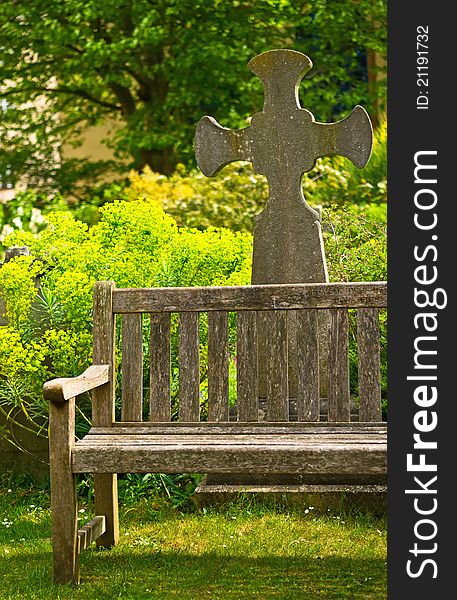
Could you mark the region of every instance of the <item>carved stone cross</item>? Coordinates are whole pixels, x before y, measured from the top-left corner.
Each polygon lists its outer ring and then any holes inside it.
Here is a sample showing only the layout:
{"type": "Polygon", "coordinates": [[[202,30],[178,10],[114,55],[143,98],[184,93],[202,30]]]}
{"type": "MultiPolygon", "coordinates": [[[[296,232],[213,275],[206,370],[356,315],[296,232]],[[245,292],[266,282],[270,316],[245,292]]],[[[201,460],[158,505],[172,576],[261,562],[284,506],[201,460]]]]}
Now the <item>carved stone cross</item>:
{"type": "Polygon", "coordinates": [[[269,184],[269,200],[263,212],[259,215],[254,233],[253,266],[252,284],[327,282],[327,273],[318,213],[305,203],[301,183],[303,173],[312,169],[317,158],[326,155],[344,155],[360,168],[364,166],[370,157],[372,144],[372,128],[367,112],[360,106],[356,106],[349,116],[340,121],[328,124],[315,122],[313,114],[299,105],[298,88],[303,76],[312,68],[312,62],[305,54],[291,50],[271,50],[254,57],[248,64],[249,69],[262,80],[265,93],[263,111],[254,114],[248,127],[237,131],[221,127],[213,117],[206,116],[201,119],[196,129],[195,150],[198,165],[206,176],[213,176],[228,163],[239,160],[250,161],[255,172],[266,176],[269,184]]]}

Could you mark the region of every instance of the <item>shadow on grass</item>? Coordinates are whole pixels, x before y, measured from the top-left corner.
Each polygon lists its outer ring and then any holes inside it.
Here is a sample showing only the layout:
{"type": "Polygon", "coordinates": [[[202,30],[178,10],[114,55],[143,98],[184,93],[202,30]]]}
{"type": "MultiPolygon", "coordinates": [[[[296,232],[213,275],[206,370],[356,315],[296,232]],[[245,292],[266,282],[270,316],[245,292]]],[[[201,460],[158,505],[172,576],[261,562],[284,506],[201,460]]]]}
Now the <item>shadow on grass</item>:
{"type": "Polygon", "coordinates": [[[4,575],[0,587],[0,598],[22,598],[93,598],[98,600],[117,598],[180,598],[188,600],[207,598],[234,600],[249,598],[267,599],[272,598],[306,600],[360,599],[379,600],[386,598],[386,568],[383,559],[353,559],[335,556],[329,557],[288,557],[278,556],[252,557],[239,554],[230,556],[214,553],[197,555],[181,552],[162,552],[144,548],[116,550],[106,551],[89,550],[81,558],[81,585],[78,589],[70,586],[55,586],[52,582],[52,554],[48,551],[9,558],[2,557],[4,575]]]}

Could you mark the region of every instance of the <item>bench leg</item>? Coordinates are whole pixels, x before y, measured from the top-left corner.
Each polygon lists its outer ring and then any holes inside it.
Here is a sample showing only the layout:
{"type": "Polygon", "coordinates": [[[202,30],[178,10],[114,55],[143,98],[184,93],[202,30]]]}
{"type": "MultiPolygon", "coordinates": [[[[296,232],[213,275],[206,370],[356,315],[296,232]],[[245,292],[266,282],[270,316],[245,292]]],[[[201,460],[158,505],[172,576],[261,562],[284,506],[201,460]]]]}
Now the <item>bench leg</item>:
{"type": "Polygon", "coordinates": [[[110,547],[116,545],[119,540],[118,498],[117,479],[117,474],[94,474],[94,481],[95,511],[96,515],[104,515],[106,519],[106,532],[96,540],[97,547],[110,547]]]}
{"type": "Polygon", "coordinates": [[[54,572],[54,582],[59,583],[79,583],[79,560],[77,544],[77,512],[76,479],[72,470],[71,457],[74,440],[74,398],[62,404],[50,404],[49,438],[52,524],[52,537],[54,572]]]}

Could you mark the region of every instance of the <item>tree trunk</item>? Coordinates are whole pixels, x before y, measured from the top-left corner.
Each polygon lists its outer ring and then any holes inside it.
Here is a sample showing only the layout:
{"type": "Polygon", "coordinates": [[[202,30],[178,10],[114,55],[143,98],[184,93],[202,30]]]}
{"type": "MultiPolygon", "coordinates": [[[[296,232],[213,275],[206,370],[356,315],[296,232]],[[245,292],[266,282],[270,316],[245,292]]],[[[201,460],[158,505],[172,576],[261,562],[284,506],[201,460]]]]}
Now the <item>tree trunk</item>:
{"type": "Polygon", "coordinates": [[[173,148],[169,147],[159,150],[150,150],[140,149],[135,157],[134,168],[140,171],[147,165],[154,171],[168,176],[172,174],[177,164],[177,158],[173,148]]]}

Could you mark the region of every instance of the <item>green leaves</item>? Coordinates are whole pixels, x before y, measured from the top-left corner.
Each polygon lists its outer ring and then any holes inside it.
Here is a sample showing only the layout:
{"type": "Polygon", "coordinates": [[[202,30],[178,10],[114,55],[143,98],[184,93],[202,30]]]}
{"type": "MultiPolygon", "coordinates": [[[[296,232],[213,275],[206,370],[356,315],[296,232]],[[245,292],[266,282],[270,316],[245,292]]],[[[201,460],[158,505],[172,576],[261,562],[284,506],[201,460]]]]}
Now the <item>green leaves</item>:
{"type": "Polygon", "coordinates": [[[12,325],[19,328],[26,321],[30,307],[36,295],[36,291],[34,279],[40,270],[41,265],[35,262],[31,256],[21,256],[7,263],[0,270],[0,288],[6,304],[6,315],[12,325]]]}
{"type": "MultiPolygon", "coordinates": [[[[101,209],[100,221],[90,229],[68,213],[60,212],[48,215],[48,226],[34,237],[31,233],[19,231],[9,236],[6,244],[29,243],[32,255],[11,260],[0,269],[0,284],[10,322],[9,327],[0,327],[0,397],[14,399],[15,406],[27,412],[32,430],[40,430],[47,418],[47,408],[42,399],[42,385],[48,378],[78,375],[90,364],[92,351],[92,291],[95,281],[111,279],[120,287],[137,287],[245,284],[249,283],[251,236],[246,233],[236,233],[226,229],[209,228],[205,231],[178,227],[174,219],[165,213],[157,201],[140,198],[109,203],[101,209]],[[38,296],[34,277],[40,275],[38,296]]],[[[90,413],[90,406],[85,406],[83,398],[77,426],[82,428],[90,413]]],[[[147,343],[145,355],[150,351],[147,343]]]]}
{"type": "Polygon", "coordinates": [[[310,55],[315,66],[300,89],[304,104],[321,120],[338,118],[359,102],[369,109],[385,96],[385,80],[369,89],[366,79],[366,52],[375,50],[385,55],[385,0],[334,3],[323,0],[308,3],[280,0],[264,2],[221,2],[217,0],[161,0],[97,1],[63,0],[51,3],[46,0],[17,0],[0,3],[0,28],[2,71],[0,95],[16,106],[0,117],[0,173],[9,165],[16,177],[24,176],[29,186],[79,195],[82,180],[98,181],[102,173],[90,156],[86,164],[70,159],[65,144],[77,140],[88,126],[104,123],[113,125],[108,142],[114,152],[114,163],[103,165],[120,173],[131,167],[140,169],[148,164],[153,170],[171,174],[179,161],[194,166],[193,141],[196,123],[205,114],[211,114],[225,126],[240,127],[263,104],[261,83],[245,68],[249,58],[267,49],[282,47],[294,48],[310,55]]]}

